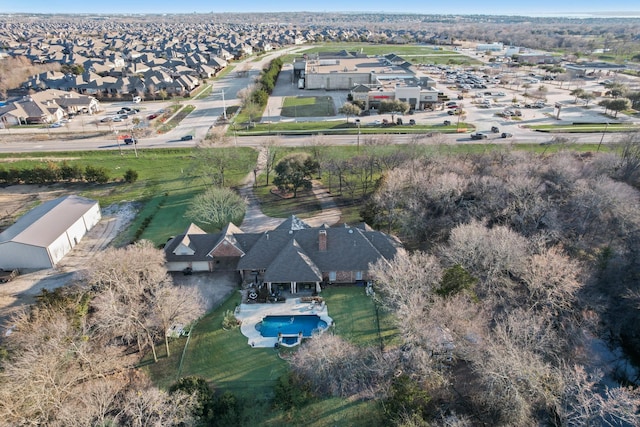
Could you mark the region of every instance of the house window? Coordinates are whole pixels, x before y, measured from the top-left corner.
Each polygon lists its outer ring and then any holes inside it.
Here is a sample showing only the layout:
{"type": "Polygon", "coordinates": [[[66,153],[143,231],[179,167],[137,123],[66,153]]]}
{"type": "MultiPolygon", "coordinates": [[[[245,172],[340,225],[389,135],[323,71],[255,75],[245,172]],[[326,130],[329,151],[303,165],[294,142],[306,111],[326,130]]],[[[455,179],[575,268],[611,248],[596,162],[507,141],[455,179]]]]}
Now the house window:
{"type": "Polygon", "coordinates": [[[336,273],[335,271],[331,271],[330,273],[329,271],[329,281],[333,282],[336,281],[336,273]]]}
{"type": "Polygon", "coordinates": [[[363,272],[361,271],[357,271],[356,274],[356,280],[363,280],[363,272]]]}

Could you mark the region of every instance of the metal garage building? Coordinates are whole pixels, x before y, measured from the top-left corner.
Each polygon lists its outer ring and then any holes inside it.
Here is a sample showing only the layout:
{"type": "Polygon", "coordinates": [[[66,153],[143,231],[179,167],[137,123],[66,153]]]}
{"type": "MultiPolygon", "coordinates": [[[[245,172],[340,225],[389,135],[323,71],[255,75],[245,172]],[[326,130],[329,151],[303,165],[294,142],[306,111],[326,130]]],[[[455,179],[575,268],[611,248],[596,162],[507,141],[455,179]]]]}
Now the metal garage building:
{"type": "Polygon", "coordinates": [[[76,245],[89,230],[99,222],[101,216],[99,202],[78,196],[73,195],[63,197],[41,204],[24,215],[13,225],[0,234],[0,269],[43,269],[53,267],[76,245]]]}

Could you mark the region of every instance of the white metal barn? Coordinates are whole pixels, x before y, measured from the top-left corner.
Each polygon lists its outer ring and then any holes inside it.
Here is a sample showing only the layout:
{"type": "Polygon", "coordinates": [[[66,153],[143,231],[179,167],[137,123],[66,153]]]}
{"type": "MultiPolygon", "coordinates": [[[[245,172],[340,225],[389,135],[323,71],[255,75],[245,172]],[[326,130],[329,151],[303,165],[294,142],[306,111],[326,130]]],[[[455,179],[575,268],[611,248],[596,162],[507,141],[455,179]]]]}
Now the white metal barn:
{"type": "Polygon", "coordinates": [[[42,269],[54,267],[82,238],[90,229],[98,223],[101,217],[100,208],[97,201],[74,195],[70,195],[46,202],[33,209],[21,217],[10,227],[0,234],[0,269],[42,269]]]}

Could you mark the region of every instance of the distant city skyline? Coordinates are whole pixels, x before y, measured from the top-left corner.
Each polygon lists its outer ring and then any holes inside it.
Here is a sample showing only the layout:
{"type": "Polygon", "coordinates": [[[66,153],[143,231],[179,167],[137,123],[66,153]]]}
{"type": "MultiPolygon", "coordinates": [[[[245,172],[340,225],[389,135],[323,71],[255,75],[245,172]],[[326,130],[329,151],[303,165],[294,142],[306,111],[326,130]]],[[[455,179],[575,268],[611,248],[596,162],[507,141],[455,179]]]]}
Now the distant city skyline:
{"type": "Polygon", "coordinates": [[[195,13],[278,12],[366,12],[428,14],[469,14],[547,16],[640,16],[640,6],[636,0],[621,0],[610,2],[591,0],[561,2],[550,0],[541,0],[530,2],[515,2],[511,0],[491,0],[483,2],[467,0],[437,4],[415,1],[395,2],[376,0],[355,0],[348,2],[329,0],[314,2],[304,2],[288,0],[272,2],[253,0],[246,0],[239,2],[220,2],[214,5],[211,1],[197,0],[167,1],[157,0],[114,0],[90,2],[69,0],[67,1],[31,0],[27,2],[4,2],[0,7],[0,13],[59,13],[102,14],[195,13]]]}

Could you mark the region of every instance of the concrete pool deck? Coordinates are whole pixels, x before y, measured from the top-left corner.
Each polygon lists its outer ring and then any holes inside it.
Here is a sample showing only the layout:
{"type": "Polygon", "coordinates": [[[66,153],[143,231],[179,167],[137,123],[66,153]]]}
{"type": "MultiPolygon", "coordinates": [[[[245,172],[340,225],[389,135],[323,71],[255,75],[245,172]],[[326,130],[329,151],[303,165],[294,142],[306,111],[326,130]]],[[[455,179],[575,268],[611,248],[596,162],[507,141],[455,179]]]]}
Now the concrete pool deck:
{"type": "Polygon", "coordinates": [[[266,347],[273,348],[278,341],[278,337],[263,337],[255,327],[266,315],[316,315],[328,325],[332,325],[333,321],[328,315],[327,305],[324,303],[311,303],[301,302],[300,298],[289,298],[283,303],[249,304],[241,304],[238,308],[235,314],[237,319],[241,320],[241,333],[248,338],[248,345],[258,348],[262,348],[266,347]]]}

